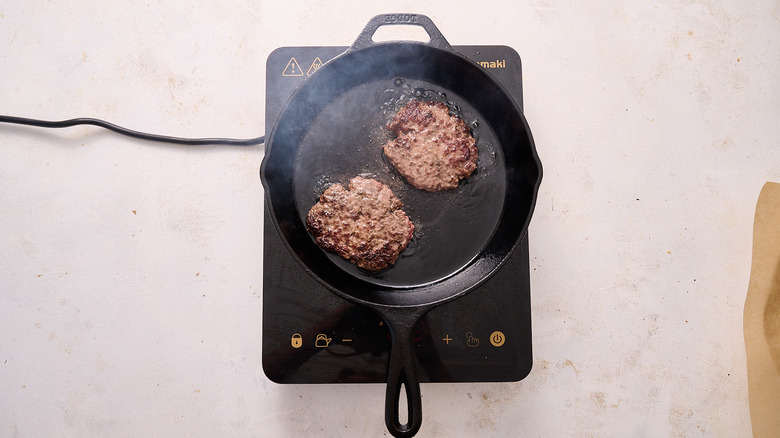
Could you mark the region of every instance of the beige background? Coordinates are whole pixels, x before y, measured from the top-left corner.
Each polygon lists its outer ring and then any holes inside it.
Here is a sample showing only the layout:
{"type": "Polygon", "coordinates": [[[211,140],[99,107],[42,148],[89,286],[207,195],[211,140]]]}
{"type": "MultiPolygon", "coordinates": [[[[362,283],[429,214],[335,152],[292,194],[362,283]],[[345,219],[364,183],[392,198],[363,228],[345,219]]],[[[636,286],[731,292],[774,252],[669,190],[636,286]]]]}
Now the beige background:
{"type": "MultiPolygon", "coordinates": [[[[92,115],[140,130],[172,135],[252,137],[264,133],[265,59],[280,45],[349,45],[370,17],[381,12],[412,11],[428,14],[452,44],[501,44],[513,47],[523,57],[526,113],[546,170],[530,232],[535,369],[522,383],[422,385],[425,421],[419,436],[687,436],[751,436],[742,313],[750,273],[753,212],[764,181],[780,179],[780,10],[776,1],[514,1],[479,3],[462,1],[396,2],[297,1],[133,2],[35,0],[0,4],[0,113],[54,119],[92,115]]],[[[270,383],[261,370],[262,190],[258,175],[263,148],[181,147],[146,143],[88,127],[53,132],[0,125],[0,436],[326,436],[383,436],[383,386],[282,386],[270,383]]]]}

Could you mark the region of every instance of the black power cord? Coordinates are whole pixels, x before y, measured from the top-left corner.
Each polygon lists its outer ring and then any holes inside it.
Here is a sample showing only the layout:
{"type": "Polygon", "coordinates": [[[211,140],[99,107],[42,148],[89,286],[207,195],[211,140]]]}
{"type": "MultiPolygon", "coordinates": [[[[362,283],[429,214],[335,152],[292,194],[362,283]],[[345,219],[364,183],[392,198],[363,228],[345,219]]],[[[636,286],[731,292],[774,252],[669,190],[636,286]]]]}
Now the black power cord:
{"type": "Polygon", "coordinates": [[[0,122],[33,126],[47,128],[62,128],[71,127],[77,125],[93,125],[107,129],[123,135],[145,140],[178,144],[187,145],[226,145],[247,146],[258,145],[265,142],[265,136],[248,139],[216,138],[188,138],[176,137],[146,133],[125,128],[102,120],[91,118],[77,118],[59,121],[50,121],[11,116],[0,115],[0,122]]]}

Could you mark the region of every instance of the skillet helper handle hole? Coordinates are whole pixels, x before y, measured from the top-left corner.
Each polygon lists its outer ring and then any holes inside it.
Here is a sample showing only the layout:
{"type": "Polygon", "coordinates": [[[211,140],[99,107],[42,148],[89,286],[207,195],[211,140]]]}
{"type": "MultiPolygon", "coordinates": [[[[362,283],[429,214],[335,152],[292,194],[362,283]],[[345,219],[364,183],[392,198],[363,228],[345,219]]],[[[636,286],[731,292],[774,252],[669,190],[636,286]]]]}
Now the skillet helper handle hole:
{"type": "Polygon", "coordinates": [[[451,46],[429,17],[420,14],[400,13],[395,14],[384,14],[373,17],[369,22],[353,44],[350,50],[357,50],[378,44],[374,39],[374,37],[380,27],[387,26],[414,26],[421,27],[428,35],[429,39],[426,44],[435,47],[447,50],[451,50],[451,46]]]}
{"type": "Polygon", "coordinates": [[[387,428],[394,437],[413,437],[419,430],[422,423],[422,402],[419,382],[417,376],[414,345],[412,337],[414,328],[419,317],[409,319],[402,323],[387,321],[391,334],[391,350],[388,365],[385,404],[385,422],[387,428]],[[401,424],[401,411],[406,408],[406,423],[401,424]],[[401,393],[402,389],[405,390],[406,402],[402,407],[401,393]]]}

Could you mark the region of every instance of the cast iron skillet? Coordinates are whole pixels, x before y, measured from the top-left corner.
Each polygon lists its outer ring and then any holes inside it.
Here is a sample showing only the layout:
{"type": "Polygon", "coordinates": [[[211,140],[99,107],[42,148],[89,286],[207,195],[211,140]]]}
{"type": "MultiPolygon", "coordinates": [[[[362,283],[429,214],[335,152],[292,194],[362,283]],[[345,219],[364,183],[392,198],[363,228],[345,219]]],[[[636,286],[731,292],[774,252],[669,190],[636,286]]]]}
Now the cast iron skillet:
{"type": "Polygon", "coordinates": [[[386,425],[393,436],[414,436],[422,422],[421,394],[416,372],[412,334],[416,322],[433,307],[457,298],[476,288],[500,268],[527,230],[541,179],[541,166],[527,122],[521,110],[503,86],[478,65],[454,51],[428,17],[411,14],[391,14],[374,17],[347,51],[324,65],[295,91],[268,136],[261,174],[267,200],[276,229],[304,269],[340,297],[375,310],[389,327],[392,345],[388,362],[385,416],[386,425]],[[404,209],[416,227],[412,242],[393,267],[377,273],[366,272],[317,246],[305,226],[305,215],[330,183],[346,184],[356,175],[372,177],[388,185],[404,204],[404,209]],[[446,102],[452,111],[471,125],[480,152],[478,170],[456,189],[430,194],[409,186],[382,157],[382,146],[389,136],[383,127],[401,105],[413,98],[446,102]],[[429,34],[430,42],[375,42],[371,38],[379,27],[394,24],[419,25],[429,34]],[[408,416],[406,425],[399,422],[399,398],[402,385],[406,389],[408,416]]]}

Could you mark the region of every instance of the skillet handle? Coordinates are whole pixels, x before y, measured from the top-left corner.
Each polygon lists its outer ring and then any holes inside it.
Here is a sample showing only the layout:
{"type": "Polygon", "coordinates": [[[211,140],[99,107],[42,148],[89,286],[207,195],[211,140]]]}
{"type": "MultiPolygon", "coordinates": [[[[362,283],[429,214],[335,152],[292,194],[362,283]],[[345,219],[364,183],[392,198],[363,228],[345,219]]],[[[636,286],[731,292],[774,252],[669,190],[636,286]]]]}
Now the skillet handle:
{"type": "Polygon", "coordinates": [[[431,46],[445,50],[451,51],[452,47],[447,41],[429,17],[420,14],[400,13],[394,14],[384,14],[375,16],[371,19],[350,48],[350,50],[357,50],[376,45],[372,38],[379,27],[390,25],[412,25],[422,27],[430,37],[430,41],[426,44],[431,46]]]}
{"type": "Polygon", "coordinates": [[[389,329],[391,337],[391,349],[388,361],[387,382],[385,401],[385,423],[388,430],[394,437],[412,437],[418,432],[422,424],[422,402],[419,381],[417,375],[413,336],[414,327],[428,309],[417,309],[411,313],[408,308],[398,312],[388,308],[380,312],[385,320],[389,329]],[[400,407],[400,396],[402,387],[406,389],[407,419],[406,424],[401,424],[399,419],[400,407]]]}

